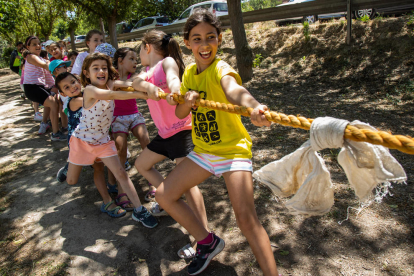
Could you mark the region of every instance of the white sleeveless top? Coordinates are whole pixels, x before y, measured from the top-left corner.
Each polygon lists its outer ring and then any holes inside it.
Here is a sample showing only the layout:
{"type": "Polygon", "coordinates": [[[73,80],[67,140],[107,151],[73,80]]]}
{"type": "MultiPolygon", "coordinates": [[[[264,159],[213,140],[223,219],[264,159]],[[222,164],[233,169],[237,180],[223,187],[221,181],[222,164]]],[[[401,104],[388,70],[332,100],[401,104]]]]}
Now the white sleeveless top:
{"type": "Polygon", "coordinates": [[[104,144],[110,142],[109,129],[112,122],[114,107],[114,100],[97,100],[89,109],[83,108],[82,113],[79,124],[71,135],[93,145],[104,144]]]}

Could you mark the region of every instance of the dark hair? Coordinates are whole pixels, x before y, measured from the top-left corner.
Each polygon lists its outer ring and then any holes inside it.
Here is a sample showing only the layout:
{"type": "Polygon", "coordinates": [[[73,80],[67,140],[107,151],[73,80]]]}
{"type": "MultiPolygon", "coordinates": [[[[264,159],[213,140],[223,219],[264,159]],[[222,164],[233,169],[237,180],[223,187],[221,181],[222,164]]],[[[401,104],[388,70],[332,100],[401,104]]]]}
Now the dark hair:
{"type": "Polygon", "coordinates": [[[84,70],[88,71],[93,61],[98,60],[104,60],[107,62],[108,72],[108,80],[116,80],[119,76],[118,72],[116,70],[112,65],[111,60],[111,58],[105,54],[97,52],[96,53],[90,54],[86,57],[83,63],[82,67],[82,71],[80,76],[81,84],[84,86],[91,84],[90,79],[86,77],[84,73],[83,72],[84,70]]]}
{"type": "Polygon", "coordinates": [[[194,27],[203,22],[205,22],[215,27],[218,35],[221,33],[221,22],[217,19],[215,15],[211,14],[208,10],[204,9],[196,9],[194,12],[187,20],[184,27],[184,38],[185,40],[189,40],[189,36],[190,32],[194,27]]]}
{"type": "Polygon", "coordinates": [[[24,43],[20,41],[16,43],[16,47],[24,43]]]}
{"type": "Polygon", "coordinates": [[[48,57],[48,52],[45,50],[41,50],[40,55],[39,56],[45,59],[49,58],[48,57]]]}
{"type": "Polygon", "coordinates": [[[89,42],[94,34],[98,34],[102,36],[103,36],[103,33],[100,31],[96,29],[92,29],[94,30],[90,30],[87,34],[85,39],[85,43],[88,49],[89,49],[89,47],[87,43],[88,42],[89,42]]]}
{"type": "Polygon", "coordinates": [[[55,81],[55,85],[61,92],[62,90],[59,85],[62,80],[69,76],[72,76],[75,80],[79,81],[77,77],[76,79],[76,76],[69,72],[64,72],[60,74],[56,77],[55,81]]]}
{"type": "Polygon", "coordinates": [[[121,47],[123,48],[119,48],[115,53],[113,59],[113,64],[116,69],[118,69],[118,59],[121,58],[123,60],[130,51],[134,52],[134,50],[132,48],[128,47],[121,47]]]}
{"type": "Polygon", "coordinates": [[[39,39],[35,36],[30,36],[26,38],[24,46],[27,48],[28,45],[29,47],[31,40],[35,39],[39,39]]]}
{"type": "Polygon", "coordinates": [[[48,46],[57,46],[58,48],[62,48],[63,46],[58,42],[53,42],[48,46]]]}
{"type": "Polygon", "coordinates": [[[78,56],[79,53],[76,51],[72,51],[70,52],[69,52],[67,56],[69,60],[72,56],[78,56]]]}
{"type": "Polygon", "coordinates": [[[184,72],[185,66],[182,57],[181,49],[177,41],[169,35],[166,35],[163,31],[157,30],[151,30],[147,32],[142,40],[143,45],[149,44],[153,45],[154,49],[165,58],[169,56],[173,58],[177,64],[179,68],[179,74],[180,80],[184,72]]]}

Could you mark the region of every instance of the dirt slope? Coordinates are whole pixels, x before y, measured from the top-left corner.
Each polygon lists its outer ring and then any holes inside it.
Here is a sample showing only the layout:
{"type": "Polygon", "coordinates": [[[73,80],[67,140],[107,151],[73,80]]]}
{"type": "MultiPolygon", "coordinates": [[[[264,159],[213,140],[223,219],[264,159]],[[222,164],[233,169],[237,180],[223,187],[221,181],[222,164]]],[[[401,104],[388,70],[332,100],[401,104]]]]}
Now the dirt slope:
{"type": "MultiPolygon", "coordinates": [[[[33,123],[30,103],[20,99],[19,79],[14,75],[1,75],[0,91],[0,275],[186,275],[186,262],[178,258],[176,251],[190,240],[186,232],[172,218],[162,218],[158,227],[151,230],[136,224],[129,215],[120,219],[113,219],[99,212],[101,200],[93,184],[92,169],[85,168],[78,185],[72,186],[55,181],[56,171],[64,164],[68,151],[65,143],[51,142],[48,136],[36,136],[38,125],[33,123]]],[[[346,25],[341,22],[312,25],[310,41],[305,41],[302,28],[294,26],[275,28],[269,23],[249,25],[247,31],[249,42],[255,54],[260,54],[263,59],[254,71],[255,77],[245,85],[254,96],[274,110],[289,114],[300,114],[307,117],[329,116],[351,120],[360,120],[387,131],[414,136],[414,127],[412,114],[414,93],[413,72],[413,29],[407,26],[407,18],[390,19],[354,24],[354,43],[351,47],[344,43],[346,25]]],[[[283,204],[287,199],[276,200],[267,189],[255,182],[255,199],[258,215],[275,246],[274,255],[282,275],[414,275],[414,254],[413,241],[414,219],[413,157],[393,150],[393,154],[405,168],[408,178],[407,185],[395,185],[391,194],[380,204],[373,204],[357,215],[354,209],[349,209],[349,219],[339,226],[338,222],[347,219],[347,206],[358,207],[357,200],[336,160],[338,149],[321,151],[330,170],[335,187],[335,205],[329,213],[321,217],[305,218],[288,214],[283,204]]],[[[210,227],[226,240],[226,249],[213,262],[203,275],[262,275],[248,245],[236,224],[223,180],[212,177],[200,185],[205,198],[210,227]]],[[[245,124],[253,140],[254,165],[256,169],[293,151],[309,137],[306,131],[274,125],[269,129],[253,127],[245,117],[245,124]]],[[[235,67],[234,45],[231,39],[231,32],[225,31],[219,56],[235,67]]],[[[129,173],[142,201],[147,188],[145,180],[133,168],[129,173]]],[[[156,129],[149,116],[145,102],[138,101],[140,111],[145,115],[151,138],[156,135],[156,129]]],[[[132,163],[141,150],[137,141],[131,141],[132,163]]],[[[174,165],[167,160],[157,167],[166,175],[174,165]]],[[[183,47],[186,63],[193,61],[189,51],[183,47]]],[[[137,42],[124,44],[134,47],[137,42]]]]}

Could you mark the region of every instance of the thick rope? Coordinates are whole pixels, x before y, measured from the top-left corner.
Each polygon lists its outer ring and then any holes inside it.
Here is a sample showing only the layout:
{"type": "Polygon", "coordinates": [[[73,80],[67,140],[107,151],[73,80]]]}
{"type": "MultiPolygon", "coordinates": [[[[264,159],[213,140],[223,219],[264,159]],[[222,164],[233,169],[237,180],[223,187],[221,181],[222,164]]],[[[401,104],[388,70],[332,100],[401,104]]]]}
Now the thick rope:
{"type": "MultiPolygon", "coordinates": [[[[393,135],[390,133],[382,131],[374,131],[367,129],[363,129],[348,125],[345,130],[343,138],[359,142],[365,142],[386,147],[391,149],[395,149],[408,154],[414,154],[414,139],[408,136],[398,135],[393,135]]],[[[268,121],[287,126],[309,130],[313,120],[300,116],[288,115],[281,113],[270,111],[266,111],[264,114],[268,121]]],[[[196,106],[206,107],[210,109],[223,111],[242,115],[243,116],[249,117],[254,109],[248,107],[222,103],[199,99],[196,102],[196,106]]],[[[185,102],[183,95],[173,94],[173,100],[181,104],[185,102]]],[[[161,99],[166,99],[168,93],[159,92],[158,94],[161,99]]],[[[124,91],[135,91],[131,86],[127,88],[123,88],[124,91]]]]}

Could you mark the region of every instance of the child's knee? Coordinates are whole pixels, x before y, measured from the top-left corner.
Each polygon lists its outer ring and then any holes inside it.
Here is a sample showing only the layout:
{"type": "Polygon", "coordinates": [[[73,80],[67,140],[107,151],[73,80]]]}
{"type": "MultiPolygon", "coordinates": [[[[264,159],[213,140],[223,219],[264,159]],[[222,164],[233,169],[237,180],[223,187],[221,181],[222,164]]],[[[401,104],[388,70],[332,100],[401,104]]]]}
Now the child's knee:
{"type": "Polygon", "coordinates": [[[236,217],[237,224],[242,231],[251,230],[251,229],[255,227],[253,226],[260,225],[260,223],[256,215],[250,212],[241,212],[239,213],[235,213],[236,217]]]}
{"type": "Polygon", "coordinates": [[[146,161],[142,158],[138,157],[135,162],[135,166],[138,171],[138,172],[147,171],[151,169],[152,167],[153,166],[147,163],[149,162],[144,162],[146,161]]]}
{"type": "Polygon", "coordinates": [[[66,180],[69,185],[73,185],[77,184],[77,179],[69,177],[68,176],[66,180]]]}

